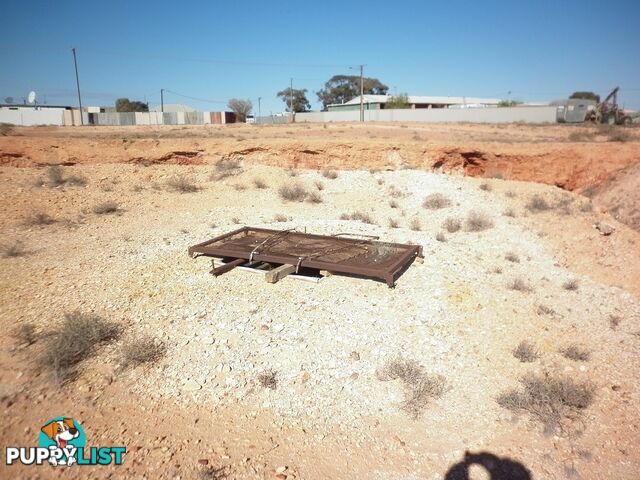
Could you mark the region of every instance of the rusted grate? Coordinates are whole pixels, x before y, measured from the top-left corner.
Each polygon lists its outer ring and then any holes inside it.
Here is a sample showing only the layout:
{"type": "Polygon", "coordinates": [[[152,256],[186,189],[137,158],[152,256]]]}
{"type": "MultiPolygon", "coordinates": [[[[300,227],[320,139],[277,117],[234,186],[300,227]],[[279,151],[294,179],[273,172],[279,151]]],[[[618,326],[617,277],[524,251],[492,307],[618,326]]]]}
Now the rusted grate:
{"type": "Polygon", "coordinates": [[[231,259],[244,259],[250,263],[265,262],[272,264],[295,266],[296,271],[302,268],[328,271],[332,273],[347,274],[383,280],[391,287],[395,281],[416,257],[422,257],[422,247],[414,245],[391,243],[348,237],[341,234],[330,236],[308,234],[291,230],[276,230],[248,227],[239,229],[190,247],[188,251],[191,256],[202,255],[231,259]]]}

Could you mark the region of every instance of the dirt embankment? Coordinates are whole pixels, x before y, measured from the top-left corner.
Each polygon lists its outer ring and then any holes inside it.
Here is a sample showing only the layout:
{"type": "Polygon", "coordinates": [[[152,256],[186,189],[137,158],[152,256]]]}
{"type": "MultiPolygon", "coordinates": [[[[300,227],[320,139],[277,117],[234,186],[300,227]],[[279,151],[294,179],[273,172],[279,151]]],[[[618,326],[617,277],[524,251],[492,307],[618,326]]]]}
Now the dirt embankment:
{"type": "Polygon", "coordinates": [[[620,220],[638,229],[638,198],[629,187],[637,183],[640,146],[635,129],[626,142],[610,142],[583,127],[558,126],[486,125],[301,125],[255,127],[247,125],[163,127],[88,127],[81,129],[49,127],[16,129],[11,135],[0,137],[0,165],[19,167],[112,163],[198,165],[214,163],[223,157],[240,156],[250,163],[289,168],[353,170],[357,169],[390,170],[413,168],[480,177],[495,177],[548,184],[591,196],[598,191],[596,199],[601,206],[613,213],[620,220]],[[577,135],[591,134],[590,141],[568,141],[577,135]]]}

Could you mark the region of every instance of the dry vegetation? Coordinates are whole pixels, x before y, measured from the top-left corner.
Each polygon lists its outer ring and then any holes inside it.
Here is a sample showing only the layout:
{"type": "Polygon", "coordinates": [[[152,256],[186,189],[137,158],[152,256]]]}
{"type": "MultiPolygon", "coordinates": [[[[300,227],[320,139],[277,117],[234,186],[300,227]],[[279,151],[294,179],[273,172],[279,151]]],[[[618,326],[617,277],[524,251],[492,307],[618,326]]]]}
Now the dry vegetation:
{"type": "Polygon", "coordinates": [[[424,200],[422,206],[426,209],[434,210],[449,207],[451,203],[450,199],[444,195],[440,193],[434,193],[427,196],[424,200]]]}
{"type": "Polygon", "coordinates": [[[274,390],[277,388],[277,372],[271,370],[267,370],[267,371],[260,373],[257,378],[259,383],[262,387],[267,388],[274,390]]]}
{"type": "Polygon", "coordinates": [[[365,212],[356,211],[350,214],[342,214],[340,217],[341,220],[352,220],[359,221],[366,224],[373,224],[375,223],[371,215],[365,212]]]}
{"type": "Polygon", "coordinates": [[[278,190],[278,193],[281,199],[288,201],[301,202],[305,200],[309,194],[306,188],[300,183],[296,182],[282,185],[278,190]]]}
{"type": "Polygon", "coordinates": [[[549,210],[552,208],[545,198],[538,194],[534,194],[530,199],[526,206],[528,210],[535,213],[549,210]]]}
{"type": "Polygon", "coordinates": [[[239,175],[243,171],[242,166],[242,157],[235,157],[224,157],[217,161],[215,165],[215,170],[211,176],[211,180],[216,181],[222,180],[228,177],[239,175]]]}
{"type": "Polygon", "coordinates": [[[462,226],[462,222],[459,218],[449,217],[444,221],[443,226],[449,233],[454,233],[460,230],[462,226]]]}
{"type": "Polygon", "coordinates": [[[509,289],[521,292],[526,293],[533,291],[533,289],[525,280],[520,277],[517,277],[512,279],[508,285],[509,289]]]}
{"type": "Polygon", "coordinates": [[[36,212],[26,218],[24,224],[27,226],[46,226],[54,224],[56,220],[48,214],[43,212],[36,212]]]}
{"type": "Polygon", "coordinates": [[[402,409],[415,419],[419,418],[431,399],[436,399],[441,397],[445,389],[445,381],[443,377],[439,376],[432,376],[426,373],[423,367],[413,360],[409,360],[398,358],[388,362],[382,369],[378,371],[378,377],[381,381],[400,380],[405,390],[405,399],[402,405],[402,409]]]}
{"type": "Polygon", "coordinates": [[[516,348],[512,352],[514,357],[523,363],[532,362],[536,360],[540,357],[539,353],[534,345],[530,342],[525,340],[519,343],[516,348]]]}
{"type": "Polygon", "coordinates": [[[166,182],[167,187],[171,190],[181,193],[190,193],[197,192],[199,189],[193,177],[185,175],[176,175],[169,178],[166,182]]]}
{"type": "Polygon", "coordinates": [[[468,215],[465,221],[465,229],[470,232],[478,232],[486,230],[492,228],[494,225],[493,221],[490,218],[486,213],[479,211],[471,211],[468,215]]]}
{"type": "Polygon", "coordinates": [[[25,246],[23,242],[19,241],[14,242],[9,244],[4,245],[3,244],[1,248],[3,258],[21,257],[26,255],[29,253],[25,246]]]}
{"type": "Polygon", "coordinates": [[[120,352],[120,364],[122,369],[133,368],[146,363],[157,361],[164,355],[166,348],[163,344],[153,337],[145,335],[130,338],[125,341],[121,347],[120,352]]]}
{"type": "Polygon", "coordinates": [[[116,323],[93,314],[87,314],[76,311],[65,315],[63,322],[58,326],[53,326],[43,337],[45,346],[39,359],[39,363],[41,367],[50,371],[56,379],[61,381],[70,380],[76,377],[78,373],[78,365],[87,358],[95,354],[101,344],[118,338],[121,330],[116,323]]]}
{"type": "Polygon", "coordinates": [[[66,186],[74,186],[83,187],[87,185],[88,181],[85,177],[74,175],[65,176],[65,173],[62,167],[55,165],[57,166],[52,166],[47,169],[47,178],[40,182],[52,188],[66,186]]]}
{"type": "Polygon", "coordinates": [[[565,357],[571,360],[576,361],[581,361],[585,362],[590,360],[591,354],[589,350],[575,343],[572,343],[560,349],[560,353],[565,357]]]}
{"type": "Polygon", "coordinates": [[[120,212],[119,205],[114,201],[106,201],[96,205],[92,208],[93,213],[100,215],[111,214],[115,214],[120,212]]]}

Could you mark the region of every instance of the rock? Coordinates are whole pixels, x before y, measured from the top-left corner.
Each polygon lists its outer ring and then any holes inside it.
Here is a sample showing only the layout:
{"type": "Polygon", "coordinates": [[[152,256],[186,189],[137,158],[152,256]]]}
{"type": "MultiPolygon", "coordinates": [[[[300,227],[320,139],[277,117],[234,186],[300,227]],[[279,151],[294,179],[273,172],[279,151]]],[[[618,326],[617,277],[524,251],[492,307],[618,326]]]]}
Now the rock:
{"type": "Polygon", "coordinates": [[[287,469],[287,467],[285,466],[280,466],[276,468],[275,472],[279,474],[282,473],[284,473],[287,469]]]}
{"type": "Polygon", "coordinates": [[[352,351],[350,355],[350,358],[355,361],[356,361],[360,360],[360,356],[358,352],[354,351],[352,351]]]}
{"type": "Polygon", "coordinates": [[[593,226],[599,231],[601,235],[606,236],[610,235],[615,231],[614,227],[606,223],[602,222],[598,222],[593,226]]]}
{"type": "Polygon", "coordinates": [[[189,391],[187,392],[192,392],[200,390],[202,387],[199,383],[192,379],[190,379],[185,382],[184,386],[184,390],[189,391]]]}

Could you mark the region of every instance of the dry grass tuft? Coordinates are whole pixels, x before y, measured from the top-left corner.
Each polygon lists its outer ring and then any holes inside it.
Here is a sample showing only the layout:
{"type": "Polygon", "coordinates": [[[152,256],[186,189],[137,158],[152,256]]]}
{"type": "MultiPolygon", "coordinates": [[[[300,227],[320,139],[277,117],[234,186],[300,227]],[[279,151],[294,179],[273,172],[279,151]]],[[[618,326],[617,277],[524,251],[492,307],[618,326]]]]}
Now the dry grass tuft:
{"type": "Polygon", "coordinates": [[[322,176],[328,179],[334,179],[338,178],[338,172],[337,172],[333,170],[324,170],[320,173],[322,173],[322,176]]]}
{"type": "Polygon", "coordinates": [[[366,224],[373,224],[375,223],[371,215],[365,212],[356,211],[350,214],[342,214],[340,217],[341,220],[353,220],[360,221],[366,224]]]}
{"type": "Polygon", "coordinates": [[[427,196],[424,200],[422,204],[423,208],[434,210],[444,208],[450,206],[451,202],[449,198],[440,193],[434,193],[427,196]]]}
{"type": "Polygon", "coordinates": [[[253,180],[253,185],[254,183],[255,188],[260,189],[264,189],[268,188],[268,186],[264,180],[257,178],[253,180]]]}
{"type": "Polygon", "coordinates": [[[3,136],[9,135],[13,130],[14,129],[14,125],[8,123],[2,122],[0,124],[0,135],[3,136]]]}
{"type": "Polygon", "coordinates": [[[3,245],[1,249],[2,251],[2,255],[4,258],[8,258],[21,257],[26,255],[29,253],[25,247],[23,242],[19,241],[15,241],[15,242],[11,244],[3,245]]]}
{"type": "Polygon", "coordinates": [[[301,202],[305,200],[309,194],[305,187],[299,183],[295,182],[290,184],[285,184],[280,187],[278,191],[279,195],[283,200],[301,202]]]}
{"type": "Polygon", "coordinates": [[[281,214],[276,214],[274,217],[274,221],[279,222],[286,222],[290,219],[286,216],[281,214]]]}
{"type": "Polygon", "coordinates": [[[512,279],[508,285],[509,289],[514,290],[525,293],[530,293],[533,289],[525,280],[519,277],[515,277],[517,278],[512,279]]]}
{"type": "Polygon", "coordinates": [[[422,225],[420,220],[416,217],[412,218],[409,225],[411,230],[416,231],[421,231],[422,229],[422,225]]]}
{"type": "Polygon", "coordinates": [[[541,316],[542,315],[554,315],[555,311],[550,307],[546,306],[542,304],[539,304],[536,309],[536,311],[537,315],[541,316]]]}
{"type": "Polygon", "coordinates": [[[450,233],[454,233],[460,230],[461,229],[462,223],[460,219],[459,218],[449,217],[444,222],[442,226],[450,233]]]}
{"type": "Polygon", "coordinates": [[[176,175],[169,178],[166,182],[167,187],[172,190],[181,193],[190,193],[197,192],[199,188],[192,177],[189,177],[185,175],[176,175]]]}
{"type": "Polygon", "coordinates": [[[418,363],[412,360],[407,360],[398,358],[387,363],[378,373],[378,377],[380,381],[400,380],[405,390],[405,398],[401,408],[415,419],[419,418],[431,399],[436,399],[441,397],[445,389],[445,381],[443,377],[439,376],[429,376],[418,363]]]}
{"type": "Polygon", "coordinates": [[[233,217],[231,220],[232,223],[235,224],[240,224],[241,222],[241,220],[237,217],[233,217]]]}
{"type": "Polygon", "coordinates": [[[513,356],[521,362],[525,363],[532,362],[536,360],[540,357],[539,353],[536,348],[533,344],[525,340],[520,342],[516,348],[512,352],[513,356]]]}
{"type": "Polygon", "coordinates": [[[37,338],[35,327],[34,323],[30,323],[21,323],[18,327],[13,330],[12,335],[18,342],[21,345],[25,345],[29,346],[36,342],[37,338]]]}
{"type": "Polygon", "coordinates": [[[56,221],[55,219],[46,213],[42,212],[36,212],[26,218],[24,224],[27,226],[45,226],[54,224],[56,221]]]}
{"type": "Polygon", "coordinates": [[[325,187],[323,182],[319,181],[315,181],[314,184],[317,190],[319,191],[323,191],[325,187]]]}
{"type": "Polygon", "coordinates": [[[114,201],[107,201],[99,204],[93,207],[93,213],[101,215],[106,214],[114,214],[120,211],[118,204],[114,201]]]}
{"type": "Polygon", "coordinates": [[[552,207],[545,198],[538,194],[534,194],[530,199],[526,206],[527,209],[532,212],[541,212],[546,211],[551,209],[552,207]]]}
{"type": "Polygon", "coordinates": [[[323,203],[323,199],[321,195],[317,192],[313,191],[314,192],[309,192],[305,200],[308,203],[314,204],[318,204],[323,203]]]}
{"type": "Polygon", "coordinates": [[[267,371],[260,373],[257,378],[259,383],[262,387],[267,388],[274,390],[277,388],[277,372],[271,370],[267,370],[267,371]]]}
{"type": "Polygon", "coordinates": [[[47,179],[44,183],[53,188],[63,186],[86,186],[88,182],[86,178],[78,175],[73,175],[65,177],[64,173],[63,168],[57,165],[53,165],[47,169],[47,179]]]}
{"type": "Polygon", "coordinates": [[[503,215],[508,217],[512,217],[512,218],[516,216],[515,210],[512,208],[508,208],[508,209],[504,211],[503,215]]]}
{"type": "Polygon", "coordinates": [[[572,142],[581,142],[592,141],[596,138],[594,132],[582,130],[571,132],[568,136],[568,140],[572,142]]]}
{"type": "Polygon", "coordinates": [[[522,388],[509,391],[502,394],[497,398],[498,405],[515,412],[527,412],[550,429],[554,429],[563,418],[571,418],[581,411],[589,407],[593,402],[595,391],[594,386],[588,383],[579,382],[570,377],[553,376],[549,374],[540,375],[530,374],[521,379],[522,388]]]}
{"type": "Polygon", "coordinates": [[[392,228],[398,228],[399,226],[399,222],[398,220],[389,218],[388,223],[389,227],[392,228]]]}
{"type": "Polygon", "coordinates": [[[612,330],[616,330],[622,320],[620,316],[611,314],[609,317],[609,323],[610,327],[612,330]]]}
{"type": "Polygon", "coordinates": [[[484,191],[492,191],[492,186],[488,182],[484,182],[480,184],[479,188],[484,191]]]}
{"type": "Polygon", "coordinates": [[[609,142],[625,142],[633,140],[633,136],[627,132],[620,130],[618,130],[608,135],[607,140],[609,142]]]}
{"type": "Polygon", "coordinates": [[[591,355],[590,351],[583,347],[575,343],[573,343],[560,349],[560,353],[566,358],[576,361],[589,361],[591,355]]]}
{"type": "Polygon", "coordinates": [[[577,291],[579,288],[579,281],[576,279],[572,279],[565,281],[562,286],[565,290],[572,291],[577,291]]]}
{"type": "Polygon", "coordinates": [[[62,381],[71,380],[78,374],[78,364],[95,353],[99,345],[118,338],[121,331],[120,327],[115,323],[93,314],[85,314],[77,311],[65,314],[64,321],[58,326],[51,327],[49,332],[44,336],[45,346],[39,361],[40,366],[51,371],[55,378],[62,381]]]}
{"type": "Polygon", "coordinates": [[[389,202],[389,204],[390,208],[395,209],[399,207],[399,206],[398,202],[394,199],[391,199],[389,202]]]}
{"type": "Polygon", "coordinates": [[[445,234],[442,232],[438,232],[435,237],[435,239],[439,242],[446,242],[447,240],[445,234]]]}
{"type": "Polygon", "coordinates": [[[474,232],[484,231],[493,227],[494,223],[486,213],[478,211],[471,211],[468,215],[465,221],[465,228],[467,231],[474,232]]]}
{"type": "Polygon", "coordinates": [[[508,261],[515,263],[519,263],[520,261],[520,260],[518,255],[512,252],[508,252],[505,256],[505,259],[508,261]]]}
{"type": "Polygon", "coordinates": [[[210,179],[215,181],[217,180],[221,180],[228,177],[235,176],[242,173],[242,157],[222,157],[215,165],[215,171],[211,175],[210,179]]]}

